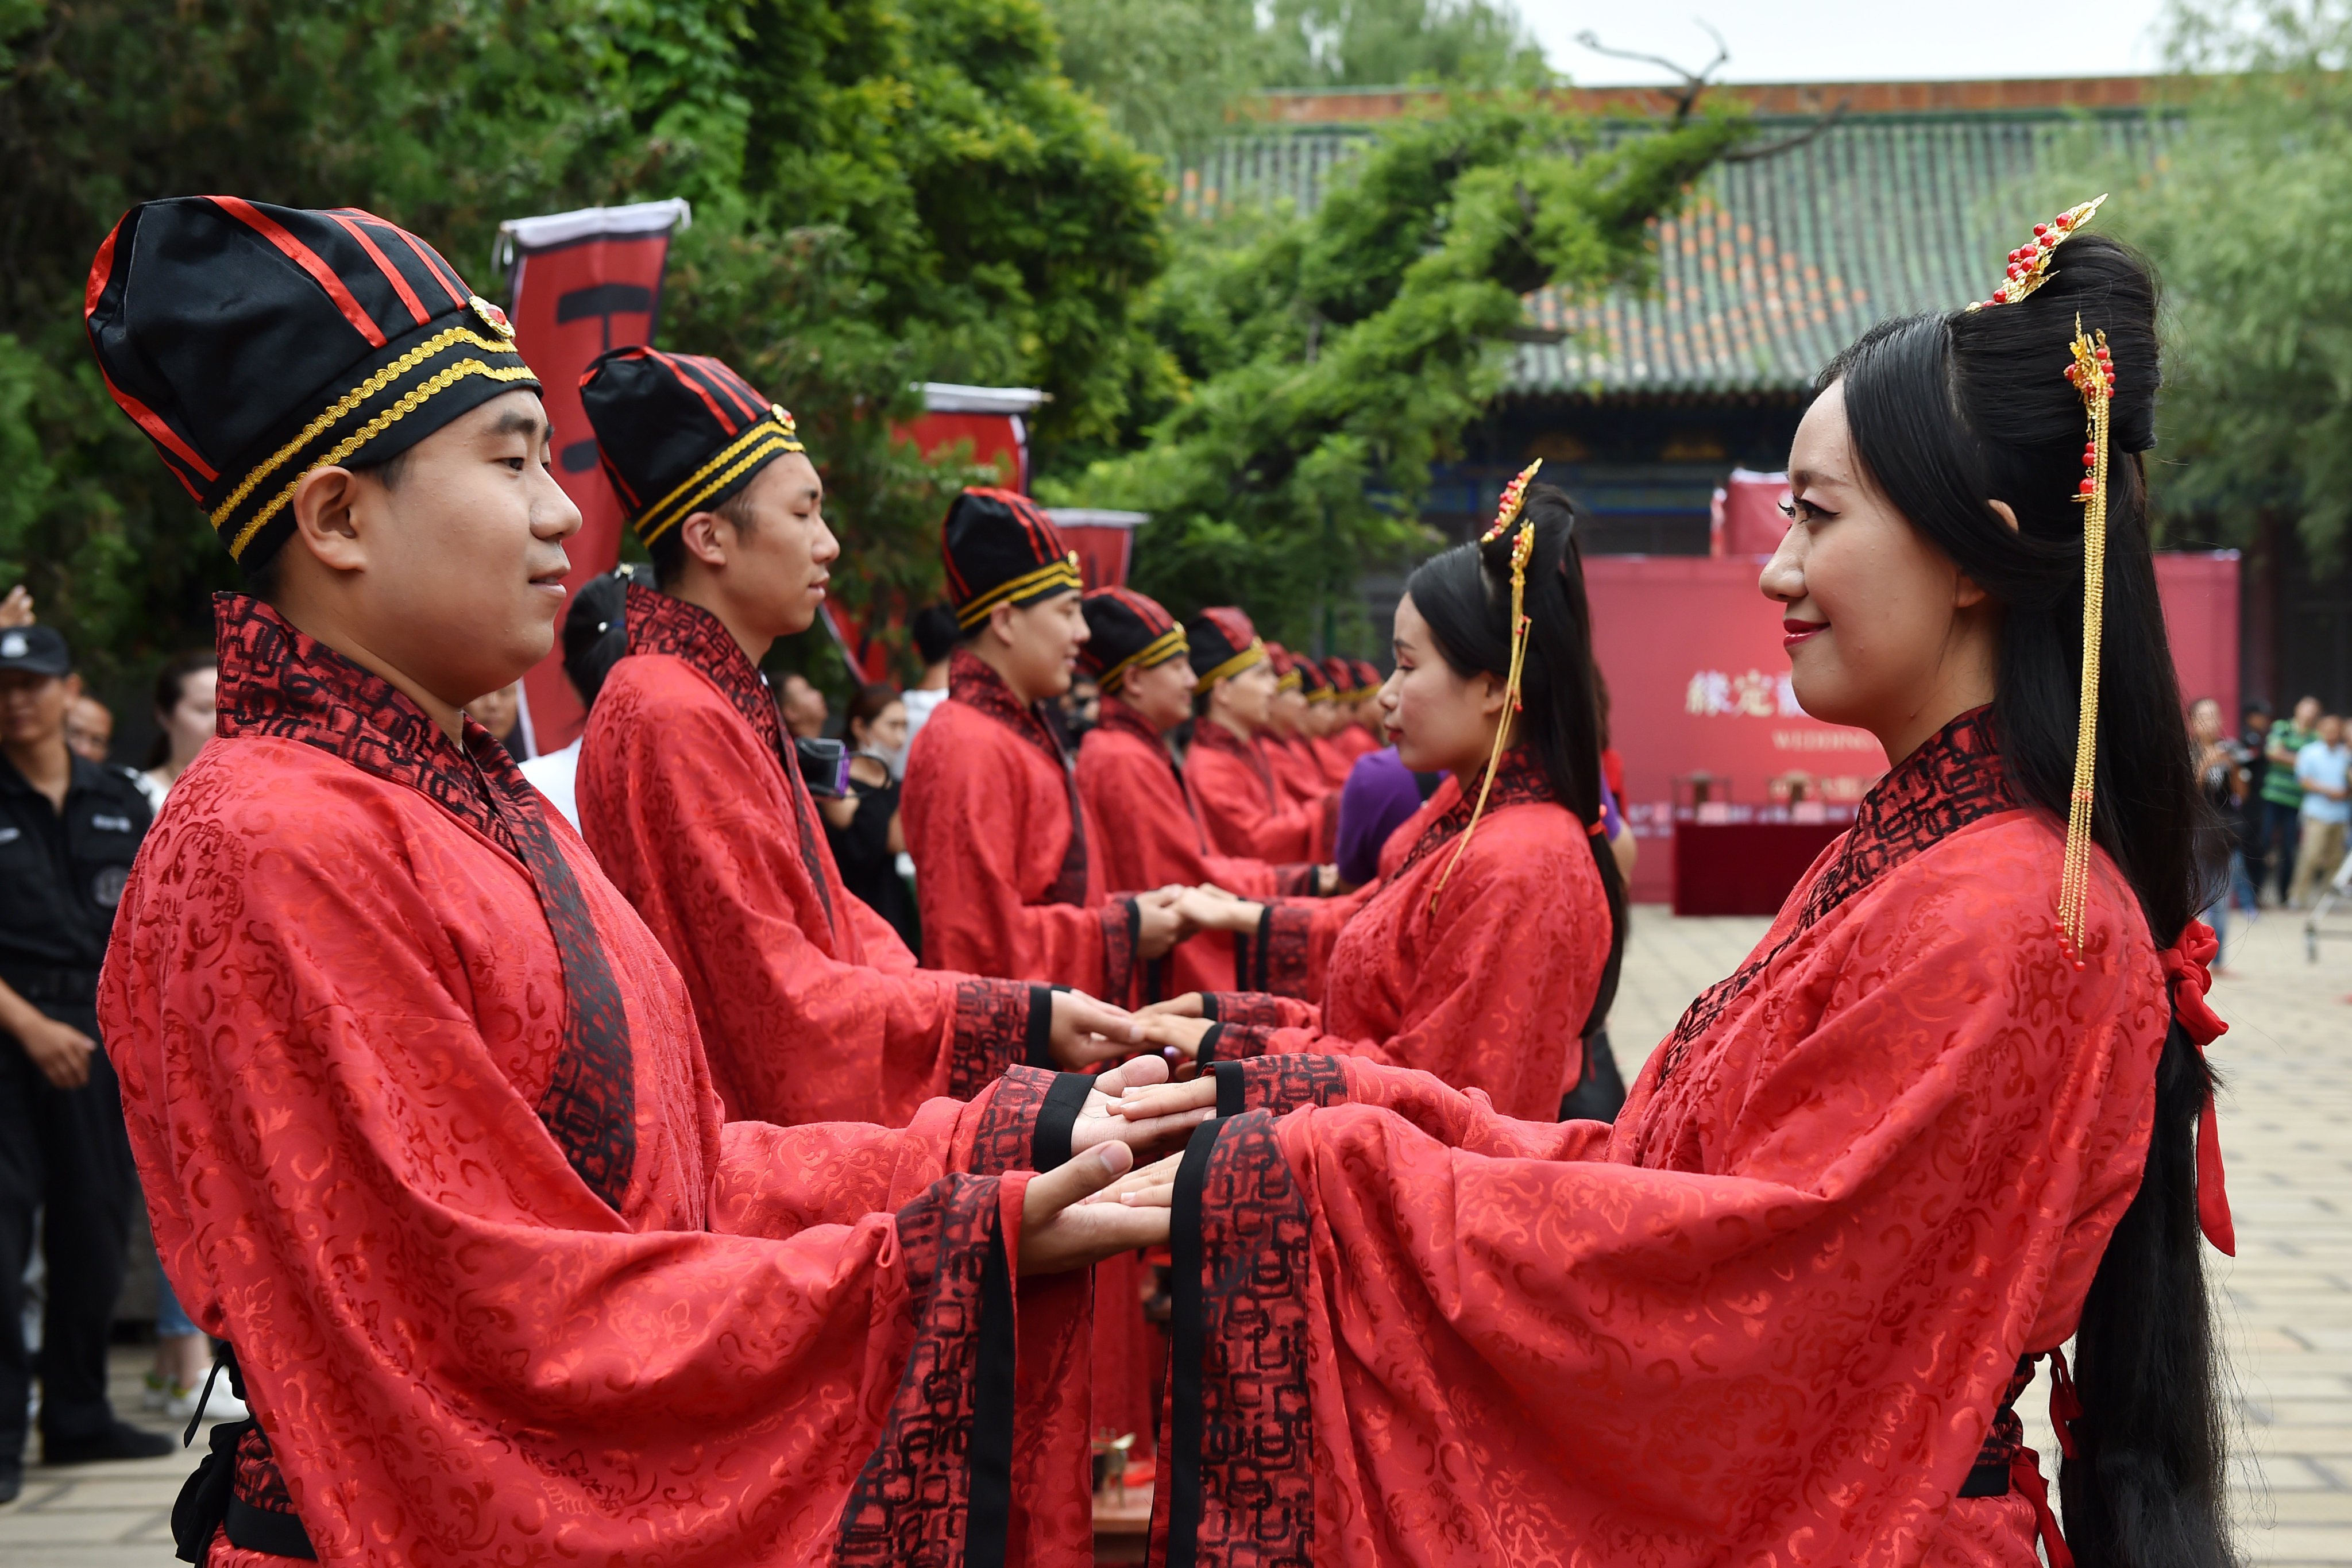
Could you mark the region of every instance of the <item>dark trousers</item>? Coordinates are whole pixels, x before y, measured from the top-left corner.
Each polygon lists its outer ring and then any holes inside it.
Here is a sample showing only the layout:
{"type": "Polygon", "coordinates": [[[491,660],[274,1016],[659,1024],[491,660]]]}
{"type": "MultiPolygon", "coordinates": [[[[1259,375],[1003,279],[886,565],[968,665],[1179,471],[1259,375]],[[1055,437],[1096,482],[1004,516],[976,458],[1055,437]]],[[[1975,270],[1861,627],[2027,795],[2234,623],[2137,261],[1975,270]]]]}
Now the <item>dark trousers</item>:
{"type": "MultiPolygon", "coordinates": [[[[2287,903],[2301,837],[2300,807],[2266,800],[2262,803],[2262,837],[2266,871],[2274,876],[2278,902],[2283,906],[2287,903]]],[[[2255,884],[2258,900],[2264,877],[2258,872],[2255,884]]]]}
{"type": "MultiPolygon", "coordinates": [[[[102,1050],[92,1055],[89,1082],[78,1089],[61,1090],[49,1084],[12,1036],[0,1032],[0,1466],[17,1461],[24,1451],[30,1378],[37,1372],[42,1382],[41,1428],[46,1441],[96,1436],[115,1419],[107,1394],[107,1363],[112,1315],[123,1279],[131,1205],[138,1198],[137,1178],[124,1128],[118,1080],[102,1050]],[[27,1356],[22,1327],[23,1286],[37,1209],[46,1210],[41,1230],[47,1278],[42,1347],[36,1367],[27,1356]]],[[[45,1005],[42,1010],[97,1037],[97,1019],[87,1008],[45,1005]]]]}

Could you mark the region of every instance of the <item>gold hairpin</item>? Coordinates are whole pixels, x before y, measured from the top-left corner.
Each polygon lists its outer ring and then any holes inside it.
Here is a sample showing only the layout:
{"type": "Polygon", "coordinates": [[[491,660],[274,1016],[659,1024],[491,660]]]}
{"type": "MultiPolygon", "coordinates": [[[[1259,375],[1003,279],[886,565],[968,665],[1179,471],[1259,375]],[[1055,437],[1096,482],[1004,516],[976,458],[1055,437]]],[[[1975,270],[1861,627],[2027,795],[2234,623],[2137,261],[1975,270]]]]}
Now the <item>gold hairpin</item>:
{"type": "Polygon", "coordinates": [[[2111,416],[2116,375],[2103,330],[2095,338],[2083,331],[2079,312],[2065,376],[2075,386],[2085,405],[2088,427],[2083,457],[2085,471],[2074,499],[2085,507],[2083,651],[2077,740],[2060,898],[2060,932],[2071,960],[2080,967],[2093,820],[2102,634],[2111,416]]]}
{"type": "Polygon", "coordinates": [[[2007,256],[2006,282],[1995,289],[1988,300],[1971,303],[1966,308],[1972,312],[1989,306],[2017,303],[2039,289],[2048,279],[2055,248],[2086,224],[2108,196],[2105,194],[2060,214],[2049,223],[2034,225],[2033,238],[2007,256]]]}

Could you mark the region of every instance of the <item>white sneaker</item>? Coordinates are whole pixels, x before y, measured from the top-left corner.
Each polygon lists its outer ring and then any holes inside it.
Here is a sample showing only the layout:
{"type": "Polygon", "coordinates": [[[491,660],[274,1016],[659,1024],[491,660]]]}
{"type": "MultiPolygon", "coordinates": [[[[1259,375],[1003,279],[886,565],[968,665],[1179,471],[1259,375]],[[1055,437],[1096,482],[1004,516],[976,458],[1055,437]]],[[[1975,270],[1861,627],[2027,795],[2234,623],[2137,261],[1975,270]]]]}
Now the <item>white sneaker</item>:
{"type": "MultiPolygon", "coordinates": [[[[247,1406],[233,1394],[226,1377],[223,1376],[215,1382],[209,1399],[205,1402],[204,1417],[205,1423],[244,1421],[250,1415],[247,1406]]],[[[193,1387],[173,1389],[165,1408],[166,1414],[175,1421],[185,1421],[195,1415],[204,1385],[201,1382],[193,1387]]]]}
{"type": "Polygon", "coordinates": [[[166,1411],[174,1391],[172,1385],[163,1375],[151,1372],[144,1375],[142,1395],[142,1408],[147,1412],[159,1413],[166,1411]]]}

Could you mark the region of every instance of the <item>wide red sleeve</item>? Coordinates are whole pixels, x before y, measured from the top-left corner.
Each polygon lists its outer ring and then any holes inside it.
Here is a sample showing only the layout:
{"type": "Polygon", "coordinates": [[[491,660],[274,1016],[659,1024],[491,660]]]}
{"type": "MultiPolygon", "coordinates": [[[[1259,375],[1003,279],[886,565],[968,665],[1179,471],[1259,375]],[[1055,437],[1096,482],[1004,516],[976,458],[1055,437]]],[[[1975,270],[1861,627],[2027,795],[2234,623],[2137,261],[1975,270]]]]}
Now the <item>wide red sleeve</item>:
{"type": "MultiPolygon", "coordinates": [[[[1206,1563],[1240,1561],[1234,1548],[1349,1563],[1479,1563],[1542,1558],[1562,1542],[1607,1542],[1610,1559],[1673,1566],[1733,1561],[1912,1563],[1956,1531],[1971,1550],[1935,1561],[2025,1561],[2032,1513],[2015,1497],[1954,1500],[2020,1355],[2063,1341],[2144,1163],[2167,999],[2143,922],[2112,885],[2095,903],[2084,972],[2056,952],[2044,879],[2018,889],[1941,878],[1880,906],[1840,974],[1802,983],[1821,1016],[1785,1040],[1689,1056],[1646,1100],[1718,1106],[1674,1170],[1631,1163],[1657,1130],[1636,1096],[1606,1161],[1474,1152],[1374,1105],[1315,1101],[1277,1123],[1254,1110],[1196,1135],[1175,1214],[1178,1280],[1176,1344],[1200,1348],[1171,1369],[1176,1397],[1161,1493],[1192,1499],[1170,1522],[1206,1563]]],[[[1475,1112],[1457,1106],[1451,1131],[1474,1142],[1539,1142],[1475,1112]]],[[[1443,1092],[1385,1079],[1435,1115],[1443,1092]]],[[[1381,1092],[1377,1073],[1348,1086],[1381,1092]]]]}
{"type": "Polygon", "coordinates": [[[1319,1018],[1237,1016],[1220,1030],[1219,1057],[1298,1052],[1347,1056],[1430,1072],[1454,1088],[1484,1089],[1507,1114],[1533,1120],[1556,1114],[1570,1066],[1580,1059],[1580,1026],[1591,1008],[1609,947],[1608,910],[1588,851],[1559,835],[1537,831],[1534,813],[1511,813],[1486,825],[1438,893],[1436,880],[1449,856],[1444,850],[1380,892],[1356,917],[1332,953],[1319,1018]]]}
{"type": "Polygon", "coordinates": [[[1232,753],[1196,742],[1188,753],[1183,769],[1212,847],[1222,854],[1277,863],[1303,863],[1316,860],[1319,815],[1317,807],[1285,802],[1279,808],[1268,801],[1265,783],[1244,759],[1232,753]]]}
{"type": "Polygon", "coordinates": [[[788,781],[721,697],[678,660],[625,660],[599,703],[579,781],[583,835],[685,976],[698,1016],[715,1083],[730,1118],[786,1124],[844,1120],[900,1123],[931,1095],[971,1096],[1029,1049],[1027,990],[1000,981],[844,960],[838,928],[877,943],[846,950],[885,961],[905,952],[895,932],[837,883],[824,843],[803,844],[788,781]]]}
{"type": "Polygon", "coordinates": [[[904,793],[904,829],[914,861],[927,966],[1075,987],[1110,1000],[1125,1002],[1135,975],[1132,907],[1119,899],[1090,907],[1024,896],[1025,888],[1048,886],[1068,840],[1066,790],[1058,814],[1043,805],[1009,734],[1001,740],[982,730],[995,721],[942,705],[918,737],[904,793]]]}
{"type": "MultiPolygon", "coordinates": [[[[676,983],[616,966],[631,1026],[637,1140],[625,1219],[584,1185],[502,1064],[530,1016],[477,1015],[434,901],[466,890],[421,874],[397,837],[308,798],[297,831],[265,791],[245,808],[152,838],[119,913],[100,1006],[159,1244],[191,1315],[237,1347],[252,1401],[321,1560],[355,1564],[470,1565],[520,1540],[566,1561],[898,1562],[924,1542],[961,1550],[971,1465],[937,1460],[979,1417],[982,1364],[1011,1346],[1010,1270],[1020,1178],[933,1173],[955,1142],[956,1110],[933,1108],[913,1130],[854,1135],[877,1170],[865,1189],[901,1206],[803,1224],[745,1195],[741,1183],[823,1169],[843,1139],[825,1128],[722,1136],[711,1113],[677,1121],[700,1090],[676,983]],[[906,1503],[936,1488],[943,1508],[906,1503]]],[[[509,978],[551,1008],[563,1006],[563,984],[545,929],[517,921],[509,978]]],[[[1020,1530],[1082,1505],[1049,1477],[1014,1495],[1020,1530]]],[[[1036,1333],[1076,1333],[1066,1295],[1037,1322],[1036,1333]]],[[[1024,1384],[1021,1407],[1034,1413],[1069,1395],[1024,1384]]],[[[1075,1376],[1041,1350],[1024,1379],[1075,1376]]],[[[1057,1560],[1085,1561],[1078,1534],[1057,1560]]]]}

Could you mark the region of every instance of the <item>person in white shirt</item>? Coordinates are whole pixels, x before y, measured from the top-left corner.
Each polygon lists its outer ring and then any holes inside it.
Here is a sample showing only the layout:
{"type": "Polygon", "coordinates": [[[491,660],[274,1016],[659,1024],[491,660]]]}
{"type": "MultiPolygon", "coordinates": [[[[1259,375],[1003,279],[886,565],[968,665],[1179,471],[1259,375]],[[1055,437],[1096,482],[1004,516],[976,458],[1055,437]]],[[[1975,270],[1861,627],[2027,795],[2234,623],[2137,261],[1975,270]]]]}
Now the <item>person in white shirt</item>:
{"type": "Polygon", "coordinates": [[[933,604],[916,613],[909,627],[925,668],[917,683],[901,693],[907,719],[907,742],[909,745],[935,708],[949,698],[949,660],[961,636],[952,614],[943,605],[933,604]]]}
{"type": "MultiPolygon", "coordinates": [[[[567,608],[562,631],[563,672],[585,707],[593,707],[606,675],[626,650],[625,616],[625,589],[633,570],[625,564],[584,584],[567,608]]],[[[576,831],[579,826],[575,784],[581,741],[577,735],[567,746],[519,763],[524,777],[553,804],[576,831]]]]}

